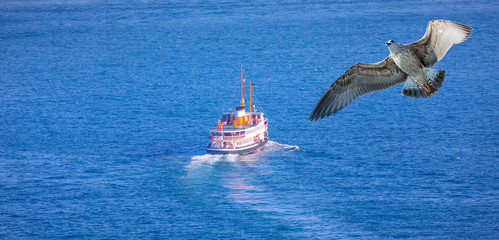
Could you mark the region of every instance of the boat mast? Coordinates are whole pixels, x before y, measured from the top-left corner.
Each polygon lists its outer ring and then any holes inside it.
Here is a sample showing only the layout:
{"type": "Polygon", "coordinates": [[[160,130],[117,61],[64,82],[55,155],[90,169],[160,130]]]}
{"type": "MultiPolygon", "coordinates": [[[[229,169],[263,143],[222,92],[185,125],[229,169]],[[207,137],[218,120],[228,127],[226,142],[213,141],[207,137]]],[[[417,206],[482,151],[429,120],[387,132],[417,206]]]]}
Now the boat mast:
{"type": "Polygon", "coordinates": [[[252,106],[251,95],[252,87],[251,82],[250,80],[249,87],[249,112],[251,115],[252,106]]]}
{"type": "Polygon", "coordinates": [[[241,97],[240,106],[243,107],[244,107],[243,91],[243,68],[241,64],[241,97]]]}

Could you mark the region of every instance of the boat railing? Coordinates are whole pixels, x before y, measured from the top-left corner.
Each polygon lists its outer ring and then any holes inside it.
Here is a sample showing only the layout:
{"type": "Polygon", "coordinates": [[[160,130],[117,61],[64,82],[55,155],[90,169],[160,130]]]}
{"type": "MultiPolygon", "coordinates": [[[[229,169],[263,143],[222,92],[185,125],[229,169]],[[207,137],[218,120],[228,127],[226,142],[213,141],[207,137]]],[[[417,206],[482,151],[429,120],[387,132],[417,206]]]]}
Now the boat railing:
{"type": "Polygon", "coordinates": [[[216,141],[227,140],[237,140],[245,138],[245,135],[240,135],[238,136],[209,136],[209,139],[216,140],[216,141]]]}

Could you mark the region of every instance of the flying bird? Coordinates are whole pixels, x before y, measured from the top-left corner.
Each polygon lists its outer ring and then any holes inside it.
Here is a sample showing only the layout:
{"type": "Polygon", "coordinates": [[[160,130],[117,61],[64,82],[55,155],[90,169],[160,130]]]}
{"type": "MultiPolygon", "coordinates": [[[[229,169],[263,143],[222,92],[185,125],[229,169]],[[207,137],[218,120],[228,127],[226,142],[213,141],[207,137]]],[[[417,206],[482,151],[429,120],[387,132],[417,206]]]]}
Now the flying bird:
{"type": "Polygon", "coordinates": [[[433,69],[429,68],[442,59],[453,44],[459,44],[471,36],[472,27],[463,24],[448,20],[433,20],[428,23],[426,31],[423,37],[419,40],[410,44],[403,44],[390,40],[386,43],[386,47],[390,50],[390,55],[382,61],[375,63],[357,63],[351,67],[331,85],[316,104],[309,118],[310,121],[321,119],[337,112],[345,107],[358,97],[368,93],[392,87],[401,83],[405,82],[402,92],[403,95],[416,98],[423,97],[429,97],[437,92],[442,85],[445,75],[445,70],[433,69]]]}

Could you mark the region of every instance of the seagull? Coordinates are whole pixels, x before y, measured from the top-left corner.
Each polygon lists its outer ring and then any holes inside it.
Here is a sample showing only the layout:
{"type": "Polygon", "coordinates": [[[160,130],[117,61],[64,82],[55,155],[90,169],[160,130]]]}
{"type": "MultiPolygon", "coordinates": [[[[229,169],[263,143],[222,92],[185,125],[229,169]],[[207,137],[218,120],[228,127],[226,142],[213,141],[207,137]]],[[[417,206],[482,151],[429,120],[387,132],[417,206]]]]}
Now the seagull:
{"type": "Polygon", "coordinates": [[[399,84],[405,82],[401,95],[418,98],[423,97],[425,98],[437,93],[438,89],[441,87],[445,77],[445,70],[433,69],[429,68],[442,59],[453,44],[458,44],[470,37],[472,31],[471,27],[460,23],[448,20],[432,20],[428,24],[425,34],[420,40],[409,44],[403,44],[390,40],[386,43],[386,47],[390,50],[390,55],[380,62],[374,63],[357,63],[351,67],[331,85],[316,104],[309,118],[311,122],[334,114],[348,105],[356,98],[368,93],[385,89],[399,84]]]}

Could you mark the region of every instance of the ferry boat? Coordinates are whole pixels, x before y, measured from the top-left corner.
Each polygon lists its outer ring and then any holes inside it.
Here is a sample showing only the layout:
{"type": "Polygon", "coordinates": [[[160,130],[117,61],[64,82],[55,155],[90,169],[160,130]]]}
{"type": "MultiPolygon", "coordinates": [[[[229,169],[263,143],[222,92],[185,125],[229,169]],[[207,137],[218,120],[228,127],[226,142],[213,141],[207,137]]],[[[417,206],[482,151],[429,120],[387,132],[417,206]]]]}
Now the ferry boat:
{"type": "Polygon", "coordinates": [[[223,113],[217,124],[211,127],[209,131],[209,143],[205,151],[210,154],[243,154],[255,151],[264,147],[269,140],[268,133],[268,119],[265,117],[263,112],[252,111],[252,90],[251,81],[249,84],[249,111],[245,112],[245,107],[243,95],[243,68],[241,64],[241,96],[240,105],[236,107],[235,112],[223,113]]]}

